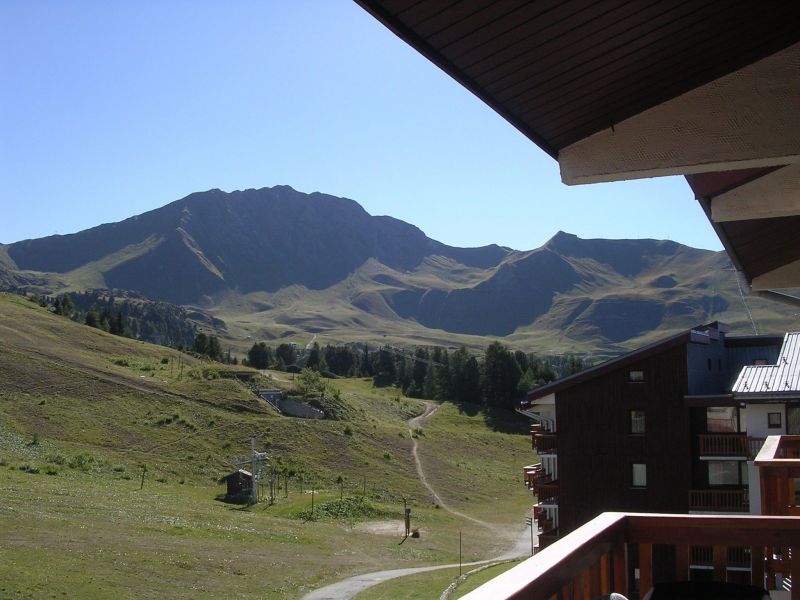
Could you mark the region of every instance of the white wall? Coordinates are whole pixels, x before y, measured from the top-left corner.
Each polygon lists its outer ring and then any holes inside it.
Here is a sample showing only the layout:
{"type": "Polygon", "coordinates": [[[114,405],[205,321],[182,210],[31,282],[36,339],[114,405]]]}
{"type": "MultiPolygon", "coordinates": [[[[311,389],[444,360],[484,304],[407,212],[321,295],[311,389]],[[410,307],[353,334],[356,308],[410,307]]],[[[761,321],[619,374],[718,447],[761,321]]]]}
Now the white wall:
{"type": "Polygon", "coordinates": [[[749,437],[766,437],[770,435],[785,435],[786,429],[786,419],[785,408],[783,404],[748,404],[746,408],[741,410],[742,421],[749,437]],[[781,428],[768,428],[767,424],[768,420],[767,413],[778,412],[781,414],[781,428]]]}

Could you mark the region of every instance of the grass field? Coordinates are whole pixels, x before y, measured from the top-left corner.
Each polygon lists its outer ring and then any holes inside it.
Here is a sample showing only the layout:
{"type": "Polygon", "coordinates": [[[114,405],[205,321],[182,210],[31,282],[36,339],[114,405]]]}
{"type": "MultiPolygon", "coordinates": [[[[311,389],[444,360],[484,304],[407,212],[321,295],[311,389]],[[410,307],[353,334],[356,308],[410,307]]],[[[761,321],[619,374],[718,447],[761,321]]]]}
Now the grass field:
{"type": "MultiPolygon", "coordinates": [[[[505,550],[532,499],[521,483],[521,466],[532,460],[528,436],[491,430],[480,413],[471,416],[446,403],[429,421],[417,443],[428,479],[445,501],[467,514],[489,522],[494,528],[477,527],[438,508],[417,477],[410,452],[412,442],[405,420],[422,412],[425,404],[362,380],[337,380],[347,421],[311,421],[281,417],[255,398],[250,388],[236,380],[216,378],[217,366],[169,349],[113,336],[58,317],[21,298],[0,295],[0,597],[169,598],[224,597],[298,598],[307,591],[350,575],[389,568],[458,562],[458,530],[464,530],[464,561],[489,558],[505,550]],[[225,488],[216,481],[232,469],[230,459],[247,454],[251,435],[259,435],[276,468],[292,476],[276,490],[276,503],[244,507],[218,501],[225,488]],[[399,545],[403,497],[410,499],[413,525],[420,528],[421,537],[399,545]],[[343,477],[342,496],[363,499],[341,506],[336,478],[343,477]],[[313,488],[315,518],[308,519],[313,488]]],[[[264,385],[291,387],[289,374],[272,372],[264,385]]]]}

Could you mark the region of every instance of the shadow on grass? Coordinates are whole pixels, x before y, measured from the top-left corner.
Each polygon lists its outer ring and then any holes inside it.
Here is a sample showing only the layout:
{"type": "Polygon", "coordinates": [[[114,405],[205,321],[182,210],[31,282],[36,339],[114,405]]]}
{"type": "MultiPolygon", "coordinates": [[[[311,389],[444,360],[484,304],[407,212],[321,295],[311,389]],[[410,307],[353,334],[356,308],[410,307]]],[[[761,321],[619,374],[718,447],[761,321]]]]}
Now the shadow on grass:
{"type": "Polygon", "coordinates": [[[481,404],[465,402],[457,402],[454,404],[458,407],[459,413],[465,414],[471,417],[475,416],[480,413],[482,408],[481,404]]]}
{"type": "Polygon", "coordinates": [[[529,419],[514,411],[495,407],[484,407],[483,411],[485,424],[495,432],[527,435],[530,430],[530,423],[529,419]]]}
{"type": "Polygon", "coordinates": [[[528,435],[530,428],[530,423],[528,419],[515,411],[502,408],[487,406],[476,403],[461,402],[456,404],[459,412],[468,416],[473,417],[482,412],[485,424],[495,432],[528,435]]]}

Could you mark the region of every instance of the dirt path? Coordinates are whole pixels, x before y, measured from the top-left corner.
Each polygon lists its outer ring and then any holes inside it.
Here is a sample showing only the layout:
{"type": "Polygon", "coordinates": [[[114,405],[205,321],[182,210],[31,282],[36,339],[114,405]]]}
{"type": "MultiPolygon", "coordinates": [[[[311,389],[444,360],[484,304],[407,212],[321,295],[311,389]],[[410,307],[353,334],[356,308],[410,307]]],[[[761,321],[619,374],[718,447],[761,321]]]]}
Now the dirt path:
{"type": "MultiPolygon", "coordinates": [[[[303,596],[302,600],[350,600],[362,591],[391,579],[442,569],[458,567],[458,563],[386,570],[354,576],[313,591],[303,596]]],[[[412,436],[412,454],[419,479],[441,508],[454,515],[473,522],[491,530],[497,529],[490,524],[455,510],[448,506],[427,481],[418,453],[418,439],[412,436]]],[[[475,566],[500,561],[530,557],[531,547],[530,530],[526,527],[516,534],[513,546],[502,555],[481,561],[462,563],[462,566],[475,566]]],[[[424,426],[427,421],[439,408],[438,404],[426,401],[426,407],[422,414],[407,421],[410,431],[424,426]]]]}
{"type": "MultiPolygon", "coordinates": [[[[493,529],[492,525],[486,522],[467,515],[452,508],[448,505],[427,481],[418,452],[418,439],[412,435],[412,454],[419,480],[430,493],[438,505],[447,512],[459,517],[475,523],[482,527],[489,529],[493,529]]],[[[440,405],[430,402],[426,402],[426,407],[422,414],[407,421],[410,433],[415,429],[420,428],[426,423],[427,419],[431,416],[438,410],[440,405]]]]}

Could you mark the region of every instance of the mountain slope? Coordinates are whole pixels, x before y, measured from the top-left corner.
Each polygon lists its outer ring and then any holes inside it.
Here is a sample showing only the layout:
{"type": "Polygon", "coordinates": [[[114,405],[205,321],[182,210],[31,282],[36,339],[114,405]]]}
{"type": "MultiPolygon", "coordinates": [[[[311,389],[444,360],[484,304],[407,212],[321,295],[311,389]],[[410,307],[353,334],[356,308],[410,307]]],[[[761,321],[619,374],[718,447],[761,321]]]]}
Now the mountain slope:
{"type": "Polygon", "coordinates": [[[0,283],[1,287],[53,292],[94,288],[130,289],[157,300],[203,307],[227,323],[230,344],[244,349],[249,338],[272,339],[316,333],[330,341],[371,341],[380,336],[403,343],[486,345],[485,336],[504,337],[521,347],[542,351],[598,350],[617,352],[671,332],[717,318],[730,323],[735,331],[752,331],[749,308],[765,330],[787,329],[796,321],[788,308],[755,299],[742,300],[726,254],[690,248],[671,241],[582,239],[560,231],[540,249],[516,251],[494,245],[478,248],[454,248],[429,238],[418,228],[393,218],[371,216],[354,201],[318,193],[304,194],[285,186],[227,193],[217,190],[197,193],[142,215],[73,234],[23,241],[0,248],[0,283]]]}
{"type": "Polygon", "coordinates": [[[310,289],[324,289],[340,281],[371,257],[393,268],[412,270],[428,255],[438,254],[456,259],[464,265],[479,268],[492,267],[509,252],[496,246],[471,249],[451,248],[426,237],[418,228],[389,217],[372,217],[353,201],[317,193],[306,195],[282,185],[276,188],[226,193],[216,190],[194,194],[168,205],[118,223],[103,225],[75,234],[22,241],[8,246],[8,254],[20,269],[64,273],[68,273],[94,262],[108,287],[137,290],[151,297],[179,303],[194,303],[225,290],[274,292],[289,285],[302,285],[310,289]],[[126,261],[103,264],[104,257],[130,253],[126,261]]]}

